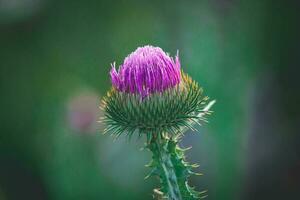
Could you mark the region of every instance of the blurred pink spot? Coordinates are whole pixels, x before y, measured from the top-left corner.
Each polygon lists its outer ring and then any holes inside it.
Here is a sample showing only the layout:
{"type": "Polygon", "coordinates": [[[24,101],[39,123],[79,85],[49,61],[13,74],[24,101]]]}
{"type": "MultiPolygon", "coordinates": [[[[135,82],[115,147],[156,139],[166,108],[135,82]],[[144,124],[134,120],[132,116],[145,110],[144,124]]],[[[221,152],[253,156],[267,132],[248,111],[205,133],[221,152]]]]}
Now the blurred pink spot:
{"type": "Polygon", "coordinates": [[[101,116],[101,112],[99,108],[98,109],[99,105],[100,98],[96,93],[83,91],[74,96],[70,98],[69,102],[67,104],[67,119],[68,125],[71,129],[72,130],[79,133],[94,133],[96,132],[98,123],[97,122],[101,116]]]}

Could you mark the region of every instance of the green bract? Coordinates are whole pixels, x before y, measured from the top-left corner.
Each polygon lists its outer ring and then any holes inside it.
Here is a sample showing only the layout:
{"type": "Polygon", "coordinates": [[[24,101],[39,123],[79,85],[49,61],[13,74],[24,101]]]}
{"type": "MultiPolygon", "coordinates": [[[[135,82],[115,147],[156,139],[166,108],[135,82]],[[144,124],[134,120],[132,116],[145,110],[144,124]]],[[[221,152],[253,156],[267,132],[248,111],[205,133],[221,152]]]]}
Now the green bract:
{"type": "Polygon", "coordinates": [[[150,140],[154,133],[159,134],[169,134],[170,136],[175,135],[182,134],[184,129],[188,128],[192,128],[192,125],[201,121],[205,121],[204,115],[209,113],[208,109],[204,109],[208,102],[208,97],[203,95],[203,91],[201,87],[186,74],[182,72],[181,75],[181,82],[176,86],[165,91],[152,94],[143,98],[138,94],[132,94],[119,91],[113,87],[102,100],[101,108],[104,110],[104,118],[102,119],[106,124],[105,132],[118,136],[124,133],[130,136],[136,133],[140,136],[145,133],[150,140]]]}

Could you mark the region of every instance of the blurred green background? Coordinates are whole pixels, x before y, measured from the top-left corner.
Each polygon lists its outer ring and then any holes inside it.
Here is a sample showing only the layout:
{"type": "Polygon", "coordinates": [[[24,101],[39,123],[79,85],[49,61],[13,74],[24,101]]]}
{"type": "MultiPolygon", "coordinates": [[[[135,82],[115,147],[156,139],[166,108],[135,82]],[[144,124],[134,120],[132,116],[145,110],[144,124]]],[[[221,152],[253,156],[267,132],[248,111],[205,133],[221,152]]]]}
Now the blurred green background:
{"type": "Polygon", "coordinates": [[[226,200],[249,199],[299,199],[300,176],[299,95],[299,65],[300,61],[299,28],[299,2],[291,0],[284,1],[200,0],[196,1],[126,0],[120,1],[78,0],[0,0],[0,65],[1,75],[0,168],[0,200],[20,199],[73,200],[89,199],[130,200],[152,199],[152,189],[158,186],[158,180],[143,180],[149,170],[143,166],[152,158],[149,152],[140,150],[143,145],[143,141],[121,139],[117,141],[101,133],[102,125],[96,122],[102,114],[98,108],[101,98],[110,87],[109,72],[111,63],[116,61],[119,66],[127,55],[138,47],[149,44],[160,47],[174,56],[179,49],[182,68],[203,86],[207,95],[218,100],[208,124],[200,128],[200,133],[188,133],[182,143],[184,147],[193,146],[188,155],[188,160],[200,163],[200,170],[205,176],[192,178],[190,182],[200,190],[208,190],[208,199],[226,200]]]}

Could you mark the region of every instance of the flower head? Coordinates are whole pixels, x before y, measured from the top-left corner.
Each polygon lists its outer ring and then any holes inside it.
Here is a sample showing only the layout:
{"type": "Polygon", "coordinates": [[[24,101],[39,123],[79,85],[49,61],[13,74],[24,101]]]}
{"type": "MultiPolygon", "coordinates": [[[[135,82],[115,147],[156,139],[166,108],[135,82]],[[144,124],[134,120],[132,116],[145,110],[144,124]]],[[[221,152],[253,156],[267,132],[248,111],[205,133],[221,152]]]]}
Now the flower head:
{"type": "Polygon", "coordinates": [[[159,47],[147,46],[137,48],[133,53],[132,53],[125,58],[124,63],[120,66],[118,71],[116,70],[115,63],[112,66],[110,73],[112,84],[116,89],[122,92],[130,93],[139,94],[144,97],[150,94],[158,92],[162,92],[171,87],[173,87],[180,83],[181,79],[180,70],[180,64],[178,54],[175,58],[175,60],[167,54],[159,47]]]}
{"type": "Polygon", "coordinates": [[[173,59],[160,48],[151,46],[139,47],[132,53],[125,58],[124,62],[117,71],[114,64],[110,72],[112,83],[112,88],[103,99],[101,106],[104,112],[104,116],[102,121],[106,123],[106,127],[105,131],[117,136],[125,133],[129,135],[136,133],[140,135],[145,134],[150,137],[154,134],[163,133],[165,134],[176,135],[181,133],[188,128],[192,128],[195,124],[205,120],[205,116],[210,113],[206,106],[211,107],[208,103],[208,97],[204,96],[202,88],[185,73],[181,70],[178,56],[173,59]]]}

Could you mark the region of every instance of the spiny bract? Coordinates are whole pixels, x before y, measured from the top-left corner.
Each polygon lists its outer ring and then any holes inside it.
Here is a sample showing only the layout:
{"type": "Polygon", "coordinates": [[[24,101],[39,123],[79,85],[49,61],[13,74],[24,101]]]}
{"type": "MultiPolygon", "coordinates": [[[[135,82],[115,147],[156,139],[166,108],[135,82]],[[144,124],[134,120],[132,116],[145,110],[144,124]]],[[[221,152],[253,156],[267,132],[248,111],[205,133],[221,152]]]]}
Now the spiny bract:
{"type": "Polygon", "coordinates": [[[125,133],[130,136],[137,132],[140,137],[143,134],[147,134],[149,140],[153,133],[163,133],[173,135],[175,135],[183,133],[183,129],[190,128],[192,129],[193,124],[201,121],[205,121],[204,115],[210,112],[204,108],[208,101],[208,97],[204,96],[202,88],[185,73],[181,72],[181,83],[162,92],[157,92],[145,97],[138,94],[132,94],[120,91],[113,87],[102,100],[101,108],[104,110],[104,117],[102,120],[107,124],[105,131],[117,136],[125,133]]]}

